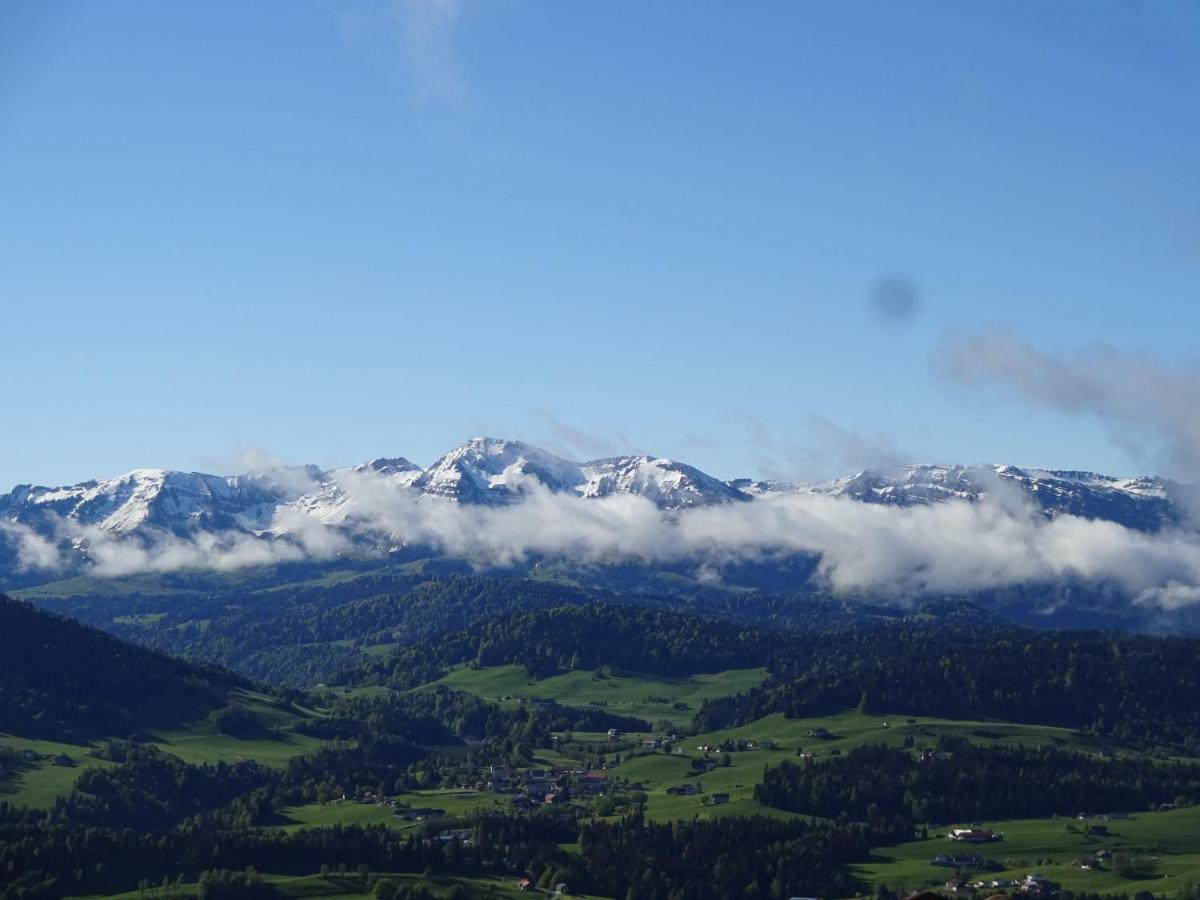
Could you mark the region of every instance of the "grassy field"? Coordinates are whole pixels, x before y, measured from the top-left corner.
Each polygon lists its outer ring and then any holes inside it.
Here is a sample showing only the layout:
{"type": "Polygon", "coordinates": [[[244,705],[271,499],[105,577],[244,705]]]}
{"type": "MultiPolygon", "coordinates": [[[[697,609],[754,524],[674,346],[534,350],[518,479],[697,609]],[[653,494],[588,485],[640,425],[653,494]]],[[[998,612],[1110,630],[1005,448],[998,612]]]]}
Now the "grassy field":
{"type": "Polygon", "coordinates": [[[218,733],[205,719],[183,728],[155,731],[163,749],[190,763],[236,762],[245,759],[251,759],[270,767],[282,767],[293,757],[314,751],[320,746],[321,740],[295,732],[295,727],[304,717],[275,706],[268,697],[250,692],[239,692],[236,698],[237,704],[249,710],[267,727],[276,731],[273,735],[247,739],[218,733]]]}
{"type": "MultiPolygon", "coordinates": [[[[979,744],[1055,745],[1090,751],[1101,749],[1095,740],[1067,729],[1011,723],[881,715],[848,710],[834,715],[790,720],[777,713],[740,727],[686,737],[671,752],[611,751],[605,734],[574,734],[576,742],[591,742],[608,763],[610,777],[640,786],[647,794],[646,817],[656,821],[760,814],[789,818],[792,814],[758,805],[752,795],[766,768],[803,750],[824,758],[866,744],[931,747],[943,736],[963,738],[979,744]],[[729,751],[728,763],[696,775],[693,760],[724,760],[724,752],[705,753],[699,747],[726,743],[754,742],[755,748],[729,751]],[[699,796],[671,796],[666,789],[684,783],[698,786],[699,796]],[[730,801],[714,806],[710,800],[715,793],[727,794],[730,801]]],[[[1035,870],[1075,891],[1176,893],[1186,882],[1200,882],[1200,808],[1156,814],[1145,813],[1111,823],[1112,837],[1088,837],[1073,819],[1044,819],[986,823],[1005,834],[1003,842],[968,849],[999,861],[1005,870],[986,875],[1016,880],[1035,870]],[[1151,880],[1129,881],[1108,869],[1098,872],[1081,869],[1077,862],[1102,847],[1158,857],[1159,876],[1151,880]]],[[[534,682],[518,665],[482,669],[459,668],[435,682],[504,705],[546,696],[576,708],[600,703],[606,711],[684,727],[704,699],[747,690],[767,677],[763,669],[736,670],[681,678],[575,671],[534,682]]],[[[191,763],[254,759],[267,766],[281,766],[294,756],[316,750],[320,742],[295,731],[307,712],[281,709],[267,696],[241,691],[234,701],[253,712],[267,729],[262,737],[246,740],[216,733],[207,720],[155,733],[164,749],[191,763]]],[[[87,755],[90,748],[0,735],[0,745],[33,750],[44,758],[67,752],[79,765],[75,768],[56,767],[45,758],[0,785],[0,799],[44,808],[68,792],[83,770],[110,764],[87,755]]],[[[855,870],[868,891],[880,885],[914,890],[941,884],[954,870],[929,865],[935,855],[952,849],[942,836],[879,849],[855,870]]],[[[401,831],[419,826],[396,817],[391,809],[370,804],[339,802],[290,807],[281,826],[284,830],[341,825],[386,824],[401,831]]],[[[451,817],[510,805],[508,796],[443,790],[415,792],[398,798],[411,807],[440,807],[451,817]]],[[[273,878],[286,896],[359,897],[365,893],[354,877],[304,878],[273,878]]],[[[514,878],[498,882],[462,882],[500,897],[516,895],[514,878]]],[[[538,750],[536,766],[577,765],[576,761],[558,752],[538,750]]],[[[436,890],[449,890],[451,880],[436,890]]]]}
{"type": "Polygon", "coordinates": [[[132,595],[151,596],[165,596],[181,593],[193,593],[196,589],[176,586],[159,574],[145,574],[112,579],[106,579],[83,575],[54,581],[33,587],[7,592],[15,598],[28,600],[66,598],[78,596],[107,597],[119,599],[132,595]]]}
{"type": "Polygon", "coordinates": [[[335,825],[362,825],[389,824],[399,827],[403,823],[395,817],[390,809],[372,804],[361,804],[350,801],[336,801],[326,804],[313,803],[288,808],[283,812],[287,819],[283,830],[290,831],[313,827],[327,827],[335,825]]]}
{"type": "Polygon", "coordinates": [[[115,765],[108,761],[97,759],[88,755],[93,747],[30,739],[0,733],[0,745],[19,751],[33,751],[42,759],[24,764],[27,768],[15,776],[0,781],[0,799],[11,803],[40,808],[49,808],[58,797],[68,794],[81,774],[91,768],[115,765]],[[60,754],[69,755],[77,763],[73,768],[54,765],[49,758],[60,754]]]}
{"type": "MultiPolygon", "coordinates": [[[[847,711],[833,716],[788,720],[778,713],[741,727],[688,737],[672,752],[607,754],[611,766],[619,755],[622,761],[609,769],[612,776],[643,785],[648,795],[647,817],[656,820],[763,813],[787,818],[790,814],[762,806],[753,801],[753,787],[761,781],[765,767],[794,756],[799,748],[823,756],[835,750],[843,753],[861,744],[874,743],[901,746],[910,735],[916,747],[933,744],[942,735],[960,736],[981,744],[1071,745],[1085,750],[1092,746],[1089,740],[1066,729],[1005,723],[979,722],[925,718],[913,719],[847,711]],[[702,745],[720,745],[726,741],[776,742],[775,749],[758,749],[730,752],[730,766],[721,766],[701,775],[692,776],[692,761],[707,755],[696,748],[702,745]],[[665,793],[668,786],[697,783],[705,796],[672,796],[665,793]],[[730,802],[713,808],[704,801],[713,792],[730,794],[730,802]],[[834,737],[821,739],[808,736],[808,732],[823,728],[834,737]]],[[[576,739],[593,737],[599,749],[606,743],[604,735],[576,735],[576,739]]],[[[723,754],[715,753],[709,756],[719,760],[723,754]]]]}
{"type": "Polygon", "coordinates": [[[821,756],[836,748],[843,752],[866,743],[902,746],[906,737],[912,737],[915,746],[934,745],[940,736],[962,737],[981,745],[1012,744],[1069,746],[1084,750],[1098,748],[1097,743],[1089,737],[1064,728],[989,721],[952,720],[927,717],[911,717],[864,713],[850,710],[830,716],[786,720],[781,714],[773,714],[741,727],[699,735],[688,739],[688,744],[719,743],[725,739],[761,741],[768,738],[778,741],[780,749],[794,753],[801,748],[821,756]],[[823,728],[833,737],[825,738],[808,737],[808,732],[823,728]]]}
{"type": "Polygon", "coordinates": [[[613,713],[640,717],[652,722],[667,720],[680,727],[689,722],[703,700],[745,691],[766,679],[766,670],[761,668],[679,677],[648,675],[614,675],[607,669],[602,677],[596,677],[591,670],[579,670],[539,680],[530,680],[522,666],[512,665],[481,669],[459,668],[433,683],[468,692],[487,700],[502,703],[517,703],[522,698],[549,697],[564,705],[583,707],[599,703],[613,713]],[[682,704],[685,708],[677,710],[673,704],[682,704]]]}
{"type": "MultiPolygon", "coordinates": [[[[391,880],[408,887],[424,887],[437,897],[445,896],[457,884],[472,891],[473,896],[507,900],[520,897],[529,898],[531,894],[517,890],[517,875],[470,878],[447,875],[427,878],[421,875],[381,873],[378,878],[391,880]]],[[[282,876],[266,874],[263,879],[273,884],[282,897],[319,897],[325,900],[346,900],[372,896],[372,892],[357,874],[337,875],[282,876]]],[[[164,893],[152,888],[146,891],[135,891],[107,896],[115,900],[152,900],[164,893]]],[[[574,900],[605,900],[594,895],[572,894],[566,893],[562,896],[574,900]]],[[[190,896],[198,896],[198,885],[183,885],[183,891],[190,896]]]]}
{"type": "Polygon", "coordinates": [[[961,849],[945,840],[945,830],[931,832],[930,839],[877,849],[870,862],[855,869],[866,884],[917,889],[943,883],[955,870],[931,865],[930,860],[939,853],[952,852],[949,848],[970,854],[977,853],[1004,865],[1004,871],[983,873],[980,877],[1016,880],[1034,871],[1062,884],[1065,890],[1107,893],[1149,891],[1155,894],[1177,893],[1186,883],[1200,883],[1200,807],[1165,812],[1133,814],[1129,820],[1107,821],[1112,837],[1087,836],[1083,824],[1067,818],[998,821],[985,823],[990,828],[1004,833],[1003,841],[961,849]],[[1159,877],[1131,881],[1116,874],[1107,863],[1102,871],[1082,870],[1076,863],[1103,848],[1116,852],[1125,851],[1158,857],[1159,877]]]}
{"type": "MultiPolygon", "coordinates": [[[[283,826],[288,832],[308,827],[326,827],[336,825],[390,824],[400,830],[413,828],[420,824],[398,818],[391,809],[373,804],[362,804],[349,801],[336,801],[326,804],[313,803],[289,808],[285,812],[288,821],[283,826]]],[[[509,809],[509,798],[491,793],[447,789],[414,792],[395,796],[397,800],[412,808],[428,807],[445,810],[447,816],[464,816],[483,809],[509,809]]]]}
{"type": "MultiPolygon", "coordinates": [[[[234,702],[252,711],[266,727],[275,731],[260,737],[245,739],[217,733],[206,718],[180,728],[155,731],[157,745],[188,763],[199,764],[223,761],[231,763],[250,758],[269,767],[282,767],[293,757],[317,750],[320,740],[293,731],[303,716],[275,707],[265,695],[242,691],[234,695],[234,702]]],[[[31,739],[0,733],[0,746],[10,747],[18,751],[31,750],[43,757],[12,777],[0,781],[0,799],[16,804],[40,808],[51,807],[57,797],[69,794],[80,775],[89,768],[113,764],[88,755],[99,744],[69,744],[31,739]],[[73,768],[53,765],[49,758],[65,753],[77,763],[73,768]]]]}

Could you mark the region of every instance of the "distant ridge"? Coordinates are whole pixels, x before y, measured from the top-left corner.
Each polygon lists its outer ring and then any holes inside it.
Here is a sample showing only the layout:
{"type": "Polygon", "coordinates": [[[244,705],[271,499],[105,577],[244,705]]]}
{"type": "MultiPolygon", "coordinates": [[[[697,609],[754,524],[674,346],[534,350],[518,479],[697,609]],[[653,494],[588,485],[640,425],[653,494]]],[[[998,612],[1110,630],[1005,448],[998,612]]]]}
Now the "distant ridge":
{"type": "MultiPolygon", "coordinates": [[[[312,466],[278,468],[231,476],[141,468],[115,477],[56,487],[21,485],[0,496],[0,584],[30,550],[18,541],[33,535],[55,554],[87,563],[98,540],[117,538],[152,554],[169,538],[180,537],[204,546],[261,538],[284,547],[291,562],[308,558],[313,541],[344,550],[389,551],[407,538],[403,520],[393,526],[387,518],[393,501],[410,500],[436,513],[437,503],[490,508],[516,507],[538,494],[592,501],[635,496],[672,515],[683,510],[744,504],[793,495],[836,497],[869,504],[912,507],[954,500],[974,502],[987,498],[1040,510],[1047,519],[1063,515],[1108,521],[1146,533],[1189,523],[1178,485],[1156,477],[1122,478],[1087,472],[1010,466],[918,465],[867,470],[824,484],[720,479],[682,461],[645,455],[618,456],[584,462],[574,462],[522,441],[478,437],[461,444],[424,469],[403,456],[382,457],[331,471],[312,466]]],[[[158,564],[170,566],[169,554],[158,564]]]]}

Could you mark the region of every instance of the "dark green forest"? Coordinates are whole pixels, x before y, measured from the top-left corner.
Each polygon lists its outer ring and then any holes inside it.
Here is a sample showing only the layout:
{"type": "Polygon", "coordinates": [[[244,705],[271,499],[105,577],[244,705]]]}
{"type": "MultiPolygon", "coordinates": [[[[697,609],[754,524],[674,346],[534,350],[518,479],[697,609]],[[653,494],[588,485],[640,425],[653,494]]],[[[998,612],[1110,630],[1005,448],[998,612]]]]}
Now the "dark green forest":
{"type": "Polygon", "coordinates": [[[875,823],[893,821],[910,828],[917,823],[1029,817],[1153,809],[1163,804],[1191,805],[1200,799],[1200,765],[1192,763],[1166,763],[1137,758],[1107,758],[1056,747],[982,747],[963,740],[942,740],[936,749],[917,755],[904,749],[867,745],[831,760],[785,761],[767,768],[762,782],[755,787],[755,798],[772,807],[829,818],[845,817],[875,823]]]}
{"type": "Polygon", "coordinates": [[[66,740],[102,735],[125,736],[140,729],[188,720],[223,705],[228,690],[246,684],[242,679],[208,665],[187,662],[119,640],[106,633],[74,621],[40,612],[27,604],[0,596],[0,670],[3,674],[3,700],[0,704],[0,732],[66,740]]]}

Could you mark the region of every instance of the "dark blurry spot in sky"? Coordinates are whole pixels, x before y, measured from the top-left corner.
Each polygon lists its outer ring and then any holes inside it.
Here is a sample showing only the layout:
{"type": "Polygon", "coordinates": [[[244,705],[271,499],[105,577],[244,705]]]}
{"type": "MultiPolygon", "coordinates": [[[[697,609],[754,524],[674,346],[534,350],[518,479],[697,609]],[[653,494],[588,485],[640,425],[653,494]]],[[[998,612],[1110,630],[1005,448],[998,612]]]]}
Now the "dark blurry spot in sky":
{"type": "Polygon", "coordinates": [[[869,298],[869,304],[872,311],[880,320],[889,325],[897,326],[908,324],[919,312],[920,300],[919,293],[915,284],[911,278],[905,275],[891,274],[879,278],[872,286],[869,298]]]}

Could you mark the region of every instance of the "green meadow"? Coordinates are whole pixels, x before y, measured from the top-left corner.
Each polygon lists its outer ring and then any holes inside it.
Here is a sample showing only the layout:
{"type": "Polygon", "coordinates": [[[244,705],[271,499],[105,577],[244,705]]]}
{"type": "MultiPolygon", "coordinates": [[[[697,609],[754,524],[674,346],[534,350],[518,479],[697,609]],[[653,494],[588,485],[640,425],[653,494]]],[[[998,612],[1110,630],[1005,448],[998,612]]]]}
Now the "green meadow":
{"type": "MultiPolygon", "coordinates": [[[[776,713],[740,727],[682,738],[671,751],[610,750],[605,733],[572,735],[576,742],[592,744],[608,763],[610,777],[641,786],[647,795],[646,816],[655,821],[762,814],[790,819],[794,814],[758,805],[752,795],[766,767],[805,751],[819,758],[834,756],[867,743],[931,748],[942,736],[965,738],[979,744],[1065,745],[1089,752],[1102,748],[1095,740],[1067,729],[1014,723],[884,715],[848,710],[832,715],[790,720],[776,713]],[[706,757],[721,762],[726,754],[698,749],[727,742],[754,742],[755,748],[730,751],[727,764],[697,773],[692,762],[706,757]],[[696,784],[698,796],[671,796],[666,789],[681,784],[696,784]],[[729,802],[713,805],[712,794],[728,794],[729,802]]],[[[969,849],[996,860],[1005,868],[986,877],[1016,880],[1035,870],[1075,891],[1177,893],[1185,883],[1200,882],[1200,808],[1154,814],[1141,813],[1110,823],[1112,837],[1087,836],[1081,824],[1067,818],[986,823],[1006,835],[1002,842],[969,849]],[[1112,872],[1082,870],[1077,862],[1103,847],[1158,858],[1156,878],[1133,882],[1112,872]]],[[[704,699],[747,690],[767,677],[763,669],[737,670],[679,678],[578,670],[534,682],[519,665],[484,669],[458,668],[436,682],[498,704],[515,704],[533,697],[549,697],[569,706],[601,705],[609,711],[684,728],[704,699]]],[[[267,766],[283,766],[292,757],[317,750],[320,742],[295,730],[314,711],[281,708],[268,696],[241,690],[232,701],[254,713],[263,726],[261,735],[247,739],[217,733],[207,719],[154,733],[159,746],[190,763],[253,759],[267,766]]],[[[35,751],[42,758],[0,782],[0,799],[44,808],[69,791],[83,770],[111,764],[88,755],[91,747],[0,735],[0,745],[35,751]],[[65,752],[78,763],[73,769],[51,765],[49,758],[65,752]]],[[[854,868],[866,891],[882,886],[913,890],[941,884],[954,870],[929,865],[936,854],[960,847],[947,843],[944,830],[930,839],[877,849],[870,860],[854,868]]],[[[287,808],[280,826],[288,831],[342,825],[385,824],[402,831],[417,828],[384,806],[344,801],[287,808]]],[[[402,795],[396,799],[411,807],[435,807],[454,817],[510,806],[509,796],[436,789],[402,795]]],[[[366,889],[355,876],[270,877],[284,896],[361,897],[366,889]]],[[[442,893],[458,882],[497,897],[515,896],[515,880],[444,879],[431,887],[442,893]]],[[[538,750],[535,765],[576,765],[576,761],[558,751],[538,750]]],[[[395,876],[417,883],[417,876],[395,876]]]]}
{"type": "MultiPolygon", "coordinates": [[[[776,713],[740,727],[686,737],[669,754],[662,751],[636,751],[609,754],[611,776],[642,785],[648,795],[646,815],[655,820],[747,814],[762,814],[787,817],[792,814],[759,805],[753,798],[754,786],[761,781],[764,769],[803,750],[819,757],[840,753],[868,743],[902,746],[910,736],[915,747],[932,746],[941,735],[963,737],[980,744],[1070,745],[1084,750],[1094,748],[1093,741],[1066,729],[1008,723],[967,721],[868,714],[852,710],[829,716],[790,720],[776,713]],[[729,752],[730,766],[719,766],[701,774],[693,774],[692,761],[707,756],[699,747],[703,745],[720,745],[726,741],[755,741],[756,749],[729,752]],[[690,783],[699,785],[703,796],[672,796],[665,793],[668,787],[690,783]],[[729,793],[730,802],[717,806],[708,805],[708,794],[729,793]],[[823,728],[832,737],[818,738],[808,734],[823,728]],[[761,749],[764,741],[775,742],[775,749],[761,749]]],[[[604,735],[576,735],[575,739],[592,738],[600,750],[606,742],[604,735]]],[[[707,755],[718,762],[724,754],[718,752],[707,755]]]]}
{"type": "Polygon", "coordinates": [[[979,878],[1017,880],[1035,871],[1073,891],[1132,894],[1144,890],[1157,894],[1178,893],[1184,885],[1200,883],[1200,806],[1160,813],[1132,813],[1130,818],[1106,821],[1111,837],[1089,836],[1086,826],[1096,820],[1081,822],[1067,818],[992,821],[983,824],[1005,835],[1001,841],[966,847],[945,840],[946,829],[931,830],[929,839],[876,849],[870,862],[856,867],[857,874],[869,886],[886,885],[892,888],[917,889],[942,884],[955,870],[929,864],[938,853],[979,854],[1002,865],[1003,871],[980,873],[979,878]],[[1082,870],[1077,863],[1103,849],[1157,858],[1158,872],[1155,878],[1129,879],[1116,874],[1108,862],[1101,871],[1082,870]]]}
{"type": "MultiPolygon", "coordinates": [[[[287,832],[309,827],[327,827],[337,825],[358,825],[387,824],[400,829],[416,828],[419,823],[401,819],[389,808],[373,804],[357,803],[347,799],[324,804],[312,803],[285,809],[286,822],[282,825],[287,832]]],[[[411,808],[429,808],[444,809],[447,817],[460,817],[488,809],[509,809],[509,800],[506,796],[483,792],[444,789],[438,790],[420,791],[397,795],[395,799],[411,808]]]]}
{"type": "Polygon", "coordinates": [[[277,768],[285,765],[291,758],[315,751],[320,746],[321,740],[296,732],[295,727],[303,721],[305,716],[278,708],[267,696],[248,692],[237,692],[235,703],[251,711],[267,730],[260,736],[244,738],[218,733],[206,719],[181,728],[160,730],[154,732],[160,746],[185,761],[193,764],[253,760],[263,765],[277,768]]]}
{"type": "Polygon", "coordinates": [[[87,755],[96,747],[31,739],[0,733],[0,745],[19,751],[34,751],[40,758],[35,761],[22,763],[22,770],[0,780],[0,799],[14,804],[40,808],[50,808],[57,798],[69,794],[80,775],[90,768],[110,766],[115,764],[87,755]],[[72,758],[76,765],[69,767],[55,765],[50,759],[63,753],[72,758]]]}
{"type": "MultiPolygon", "coordinates": [[[[253,760],[265,766],[282,767],[293,757],[312,752],[320,746],[321,740],[298,733],[295,728],[305,716],[277,708],[267,696],[247,691],[238,691],[232,702],[253,712],[265,728],[261,735],[247,738],[218,733],[206,718],[175,728],[153,731],[154,743],[186,762],[196,764],[253,760]]],[[[90,755],[100,744],[72,744],[31,739],[14,735],[0,734],[0,744],[18,751],[32,750],[42,758],[23,765],[21,770],[0,780],[0,799],[16,804],[40,808],[49,808],[58,797],[69,794],[81,774],[89,768],[113,764],[90,755]],[[76,764],[73,768],[53,764],[52,757],[66,753],[76,764]]]]}
{"type": "Polygon", "coordinates": [[[597,704],[616,714],[640,717],[652,722],[666,720],[677,726],[686,725],[704,700],[746,691],[767,678],[766,669],[760,668],[678,677],[612,672],[607,666],[599,676],[591,670],[578,670],[538,680],[530,679],[524,668],[517,664],[482,669],[460,668],[431,683],[470,693],[490,701],[501,703],[516,703],[532,697],[548,697],[564,705],[584,707],[597,704]]]}
{"type": "MultiPolygon", "coordinates": [[[[518,876],[486,876],[471,878],[448,875],[427,877],[415,874],[376,873],[376,879],[392,881],[404,887],[423,887],[438,897],[445,897],[456,885],[469,889],[473,896],[509,900],[513,898],[527,898],[532,895],[517,888],[518,876]]],[[[264,880],[274,885],[280,896],[297,898],[318,897],[324,900],[346,900],[373,896],[373,886],[369,886],[359,875],[353,873],[341,875],[333,873],[326,875],[294,876],[264,874],[264,880]]],[[[179,891],[188,896],[199,896],[198,884],[189,884],[177,889],[172,887],[170,893],[154,888],[107,896],[115,900],[154,900],[158,897],[179,896],[179,891]]],[[[594,895],[564,893],[562,897],[574,900],[605,900],[594,895]]]]}

